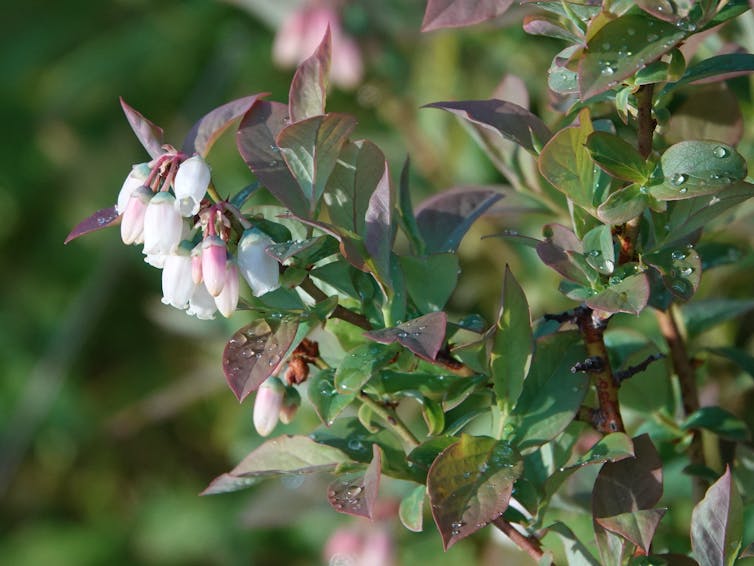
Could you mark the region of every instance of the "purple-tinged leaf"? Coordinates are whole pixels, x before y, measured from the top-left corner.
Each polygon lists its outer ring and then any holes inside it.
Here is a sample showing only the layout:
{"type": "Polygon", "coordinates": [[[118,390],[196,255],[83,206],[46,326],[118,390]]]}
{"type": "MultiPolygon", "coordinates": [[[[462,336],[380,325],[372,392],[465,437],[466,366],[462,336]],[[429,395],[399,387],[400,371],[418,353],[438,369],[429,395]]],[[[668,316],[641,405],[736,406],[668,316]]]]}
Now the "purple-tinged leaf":
{"type": "Polygon", "coordinates": [[[128,121],[134,133],[142,145],[152,158],[157,158],[165,152],[162,148],[163,142],[163,130],[127,104],[121,97],[120,103],[128,121]]]}
{"type": "Polygon", "coordinates": [[[597,523],[607,530],[619,535],[635,545],[643,549],[648,554],[651,543],[657,528],[667,509],[663,508],[653,509],[637,510],[632,512],[620,514],[615,516],[595,519],[597,523]]]}
{"type": "Polygon", "coordinates": [[[208,113],[195,123],[184,140],[182,151],[187,154],[191,155],[195,153],[205,157],[219,136],[229,127],[232,122],[247,113],[254,103],[266,94],[256,94],[234,100],[216,108],[208,113]]]}
{"type": "Polygon", "coordinates": [[[692,513],[691,526],[691,543],[694,554],[701,565],[733,565],[742,546],[743,526],[743,508],[742,501],[729,467],[727,467],[725,472],[707,491],[703,500],[697,504],[692,513]]]}
{"type": "Polygon", "coordinates": [[[298,66],[290,87],[289,96],[289,112],[290,118],[293,123],[315,116],[324,114],[331,62],[332,44],[332,36],[329,25],[321,42],[315,52],[298,66]]]}
{"type": "Polygon", "coordinates": [[[75,239],[86,234],[111,226],[119,224],[120,216],[117,212],[115,206],[99,210],[86,219],[81,222],[74,227],[65,239],[64,245],[75,239]]]}
{"type": "Polygon", "coordinates": [[[565,251],[572,251],[580,253],[584,252],[582,242],[574,233],[570,228],[558,223],[550,223],[543,226],[543,236],[551,243],[565,251]]]}
{"type": "Polygon", "coordinates": [[[495,99],[477,100],[436,102],[423,106],[430,108],[439,108],[450,112],[474,124],[479,125],[503,138],[514,142],[531,152],[536,152],[535,148],[540,146],[548,141],[552,134],[542,120],[526,109],[514,103],[495,99]]]}
{"type": "Polygon", "coordinates": [[[640,215],[648,205],[649,196],[642,191],[642,187],[638,184],[632,184],[612,193],[597,209],[597,217],[604,222],[613,225],[623,224],[629,220],[640,215]]]}
{"type": "Polygon", "coordinates": [[[255,477],[239,477],[225,473],[212,480],[208,487],[203,490],[199,495],[213,495],[233,492],[241,490],[251,486],[257,483],[259,479],[255,477]]]}
{"type": "Polygon", "coordinates": [[[445,28],[462,27],[480,23],[498,17],[508,10],[514,0],[428,0],[421,28],[424,32],[445,28]]]}
{"type": "Polygon", "coordinates": [[[566,251],[549,241],[545,240],[538,243],[536,249],[538,255],[541,261],[567,279],[587,286],[591,285],[589,279],[580,265],[574,260],[576,252],[566,251]]]}
{"type": "Polygon", "coordinates": [[[521,457],[508,443],[485,437],[475,437],[463,433],[460,440],[447,448],[436,458],[429,470],[427,478],[427,490],[430,498],[432,514],[443,540],[443,545],[446,550],[457,542],[479,530],[501,515],[508,506],[514,483],[524,469],[521,457]]]}
{"type": "Polygon", "coordinates": [[[426,487],[423,485],[419,485],[412,490],[409,494],[402,499],[399,508],[399,519],[404,527],[413,532],[421,532],[423,529],[423,515],[424,501],[426,493],[426,487]]]}
{"type": "Polygon", "coordinates": [[[394,196],[391,184],[387,162],[383,162],[382,175],[370,198],[365,215],[365,225],[364,244],[378,270],[384,275],[388,275],[390,271],[390,259],[395,233],[393,224],[394,196]]]}
{"type": "Polygon", "coordinates": [[[650,286],[646,273],[636,273],[611,285],[601,292],[586,299],[585,304],[593,309],[610,313],[623,312],[638,315],[648,303],[650,294],[650,286]]]}
{"type": "Polygon", "coordinates": [[[237,331],[228,342],[223,353],[223,369],[229,386],[238,399],[242,401],[278,369],[297,334],[298,322],[283,320],[275,330],[263,319],[258,319],[237,331]]]}
{"type": "Polygon", "coordinates": [[[288,109],[287,105],[275,102],[257,101],[245,115],[242,120],[237,133],[237,145],[241,156],[257,178],[280,202],[296,214],[307,218],[309,211],[308,202],[280,154],[280,149],[277,145],[276,139],[281,130],[289,123],[288,109]]]}
{"type": "Polygon", "coordinates": [[[372,444],[373,454],[372,460],[364,474],[356,476],[346,475],[338,477],[329,485],[327,493],[328,501],[332,508],[341,513],[372,519],[374,507],[378,493],[381,474],[381,467],[382,455],[380,447],[376,444],[372,444]]]}
{"type": "Polygon", "coordinates": [[[673,0],[636,0],[636,5],[650,15],[661,20],[675,24],[679,22],[688,15],[696,0],[689,0],[685,2],[677,2],[673,0]]]}
{"type": "Polygon", "coordinates": [[[380,343],[387,344],[397,342],[423,359],[433,361],[444,343],[447,321],[447,315],[443,312],[434,312],[406,322],[395,327],[372,331],[364,333],[365,337],[380,343]]]}
{"type": "Polygon", "coordinates": [[[486,212],[494,203],[501,199],[504,195],[492,189],[480,188],[456,188],[434,195],[420,204],[417,208],[417,222],[419,229],[426,244],[426,253],[455,252],[463,237],[476,219],[486,212]]]}
{"type": "Polygon", "coordinates": [[[662,496],[662,463],[658,454],[648,435],[644,434],[633,439],[635,456],[618,461],[604,464],[598,475],[594,485],[592,504],[593,516],[597,519],[653,508],[662,496]]]}
{"type": "Polygon", "coordinates": [[[559,19],[552,15],[546,14],[539,14],[535,15],[529,15],[524,18],[523,27],[524,31],[531,35],[551,37],[564,40],[571,44],[578,44],[584,41],[583,36],[575,34],[573,31],[563,26],[559,19]]]}
{"type": "Polygon", "coordinates": [[[336,164],[340,150],[356,123],[354,118],[348,115],[331,113],[312,117],[289,125],[278,134],[276,141],[282,156],[308,202],[310,215],[315,211],[317,203],[336,164]]]}

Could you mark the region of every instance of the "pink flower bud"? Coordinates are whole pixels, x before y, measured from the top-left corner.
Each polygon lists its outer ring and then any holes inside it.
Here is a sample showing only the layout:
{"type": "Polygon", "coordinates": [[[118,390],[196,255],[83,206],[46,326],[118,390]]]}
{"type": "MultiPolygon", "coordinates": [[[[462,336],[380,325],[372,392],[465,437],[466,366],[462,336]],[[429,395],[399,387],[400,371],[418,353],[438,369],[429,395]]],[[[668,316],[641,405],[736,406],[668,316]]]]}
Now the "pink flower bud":
{"type": "Polygon", "coordinates": [[[226,265],[225,280],[223,288],[219,295],[215,296],[215,302],[219,311],[225,318],[229,318],[236,309],[239,298],[239,275],[237,266],[233,261],[227,260],[226,265]]]}
{"type": "Polygon", "coordinates": [[[149,203],[153,196],[152,191],[146,187],[142,186],[134,190],[129,199],[121,220],[121,233],[122,241],[127,245],[140,243],[144,241],[144,224],[145,214],[149,203]]]}
{"type": "Polygon", "coordinates": [[[254,296],[259,296],[279,287],[279,266],[276,260],[266,253],[265,249],[273,243],[269,237],[257,230],[251,229],[245,231],[238,244],[237,257],[240,273],[249,285],[254,296]]]}
{"type": "Polygon", "coordinates": [[[194,215],[198,212],[201,200],[203,199],[209,185],[211,176],[209,167],[200,155],[196,155],[181,163],[175,177],[173,185],[176,199],[176,208],[182,216],[189,217],[194,215]]]}
{"type": "Polygon", "coordinates": [[[221,292],[224,286],[226,274],[227,250],[224,241],[218,236],[208,236],[203,240],[201,253],[202,263],[202,276],[208,291],[213,297],[217,297],[221,292]]]}
{"type": "Polygon", "coordinates": [[[209,320],[214,319],[214,314],[217,309],[214,299],[209,293],[204,284],[196,285],[189,301],[189,305],[187,310],[187,314],[191,315],[203,320],[209,320]]]}
{"type": "Polygon", "coordinates": [[[257,391],[253,411],[253,421],[256,431],[262,436],[268,436],[273,430],[277,424],[284,397],[284,387],[281,381],[275,377],[271,377],[262,383],[257,391]]]}
{"type": "Polygon", "coordinates": [[[183,219],[174,207],[175,197],[167,192],[158,192],[152,199],[147,207],[144,217],[144,253],[149,254],[161,254],[165,255],[173,253],[180,242],[183,231],[183,219]]]}
{"type": "Polygon", "coordinates": [[[192,279],[191,274],[191,257],[180,249],[178,255],[170,255],[166,257],[162,274],[162,283],[163,295],[162,302],[180,309],[185,309],[189,306],[189,302],[194,292],[195,284],[192,279]]]}
{"type": "Polygon", "coordinates": [[[119,214],[123,214],[127,207],[131,194],[147,180],[150,170],[147,163],[142,163],[133,166],[131,171],[125,180],[119,193],[116,206],[116,210],[119,214]]]}

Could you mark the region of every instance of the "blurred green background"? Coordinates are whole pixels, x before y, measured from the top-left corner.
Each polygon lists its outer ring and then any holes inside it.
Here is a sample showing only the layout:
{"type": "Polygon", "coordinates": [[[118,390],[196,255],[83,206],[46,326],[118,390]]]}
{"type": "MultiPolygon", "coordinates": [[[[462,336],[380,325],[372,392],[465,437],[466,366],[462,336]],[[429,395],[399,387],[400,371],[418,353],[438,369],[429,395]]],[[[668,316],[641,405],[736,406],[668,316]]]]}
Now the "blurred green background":
{"type": "MultiPolygon", "coordinates": [[[[166,140],[178,145],[193,121],[223,102],[255,92],[271,92],[271,99],[285,101],[292,70],[275,68],[270,59],[274,30],[295,0],[245,2],[114,0],[29,1],[3,5],[0,44],[0,111],[3,139],[0,155],[0,242],[3,260],[0,323],[0,563],[16,565],[163,564],[320,564],[324,541],[335,528],[354,522],[328,509],[321,477],[298,484],[270,482],[240,494],[201,498],[196,496],[213,477],[229,469],[259,441],[251,424],[251,400],[240,406],[224,384],[220,361],[224,341],[245,321],[240,313],[231,321],[201,322],[160,304],[160,272],[144,264],[139,250],[121,245],[117,228],[96,233],[63,246],[68,230],[94,210],[112,205],[131,165],[148,157],[131,132],[118,103],[119,96],[166,130],[166,140]]],[[[517,24],[507,35],[492,27],[419,36],[424,0],[349,3],[343,11],[344,27],[359,40],[367,70],[361,86],[351,92],[333,91],[328,107],[354,113],[359,120],[358,135],[372,138],[384,148],[396,174],[408,150],[413,154],[417,196],[453,183],[501,182],[498,176],[451,116],[417,107],[433,100],[487,97],[505,73],[531,74],[544,67],[555,47],[545,40],[541,49],[522,53],[516,43],[524,36],[517,24]]],[[[411,534],[392,522],[384,527],[397,536],[402,564],[459,564],[490,552],[469,541],[443,555],[438,533],[411,534]]],[[[233,135],[226,135],[210,156],[219,189],[229,193],[249,181],[248,171],[234,150],[233,135]]],[[[497,279],[470,284],[458,304],[475,303],[490,288],[489,305],[495,304],[497,279]]],[[[302,414],[287,430],[308,430],[316,425],[313,415],[302,414]]],[[[470,262],[488,261],[472,254],[470,262]]]]}

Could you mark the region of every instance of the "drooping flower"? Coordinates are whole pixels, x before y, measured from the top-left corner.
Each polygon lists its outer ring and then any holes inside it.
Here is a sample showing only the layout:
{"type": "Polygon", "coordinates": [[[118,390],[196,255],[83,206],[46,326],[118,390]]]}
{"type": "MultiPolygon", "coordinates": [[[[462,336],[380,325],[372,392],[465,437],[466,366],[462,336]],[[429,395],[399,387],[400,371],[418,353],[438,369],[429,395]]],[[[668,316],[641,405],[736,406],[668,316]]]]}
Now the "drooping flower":
{"type": "Polygon", "coordinates": [[[214,298],[208,292],[204,284],[194,286],[194,290],[189,301],[189,305],[187,310],[187,314],[191,315],[203,320],[212,320],[217,309],[214,298]]]}
{"type": "Polygon", "coordinates": [[[218,310],[225,318],[229,318],[237,308],[239,297],[239,273],[235,262],[228,260],[226,263],[226,268],[224,285],[222,291],[215,298],[215,302],[218,310]]]}
{"type": "Polygon", "coordinates": [[[173,185],[176,199],[176,208],[182,216],[187,217],[193,216],[199,211],[200,203],[207,191],[211,176],[210,170],[203,158],[199,155],[195,155],[181,163],[176,174],[173,185]]]}
{"type": "Polygon", "coordinates": [[[193,294],[196,286],[191,275],[191,257],[186,251],[179,248],[176,254],[170,255],[166,257],[162,274],[162,285],[163,295],[162,302],[180,309],[186,309],[193,294]]]}
{"type": "Polygon", "coordinates": [[[167,192],[159,192],[152,198],[147,207],[144,218],[144,254],[171,254],[180,243],[183,231],[183,219],[174,206],[175,197],[167,192]]]}
{"type": "Polygon", "coordinates": [[[256,431],[262,436],[268,436],[273,430],[277,424],[280,412],[283,402],[285,388],[281,381],[275,377],[271,377],[262,383],[257,391],[253,411],[253,421],[256,431]]]}
{"type": "Polygon", "coordinates": [[[116,210],[119,214],[123,214],[127,207],[131,195],[138,187],[143,186],[149,175],[150,170],[147,163],[141,163],[133,166],[132,170],[126,178],[119,193],[116,205],[116,210]]]}
{"type": "Polygon", "coordinates": [[[217,297],[221,292],[225,284],[226,274],[227,250],[225,242],[218,236],[211,235],[204,238],[201,249],[201,257],[202,277],[208,291],[213,297],[217,297]]]}
{"type": "Polygon", "coordinates": [[[273,243],[269,237],[256,229],[249,229],[244,232],[238,244],[237,259],[240,273],[249,285],[254,296],[260,296],[279,287],[279,266],[277,261],[266,253],[265,249],[273,243]]]}
{"type": "Polygon", "coordinates": [[[148,205],[153,197],[152,191],[145,186],[138,186],[131,194],[122,216],[121,225],[121,234],[122,240],[126,245],[137,244],[144,242],[144,228],[145,216],[148,205]]]}

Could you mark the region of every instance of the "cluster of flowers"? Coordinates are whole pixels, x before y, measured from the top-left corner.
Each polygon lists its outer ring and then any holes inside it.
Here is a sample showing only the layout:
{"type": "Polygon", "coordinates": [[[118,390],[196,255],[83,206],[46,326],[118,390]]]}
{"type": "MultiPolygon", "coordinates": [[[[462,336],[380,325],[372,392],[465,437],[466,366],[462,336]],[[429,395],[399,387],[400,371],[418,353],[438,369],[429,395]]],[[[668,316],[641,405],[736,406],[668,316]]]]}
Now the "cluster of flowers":
{"type": "Polygon", "coordinates": [[[182,309],[200,319],[212,319],[217,311],[227,318],[236,310],[239,299],[241,277],[246,281],[256,297],[279,287],[279,265],[265,250],[272,242],[268,236],[249,226],[241,233],[232,229],[229,214],[248,225],[239,212],[227,202],[212,203],[206,196],[212,178],[209,167],[200,155],[187,156],[166,145],[166,152],[150,162],[135,165],[123,184],[115,209],[121,216],[121,236],[124,244],[142,244],[146,263],[162,269],[163,303],[182,309]]]}

